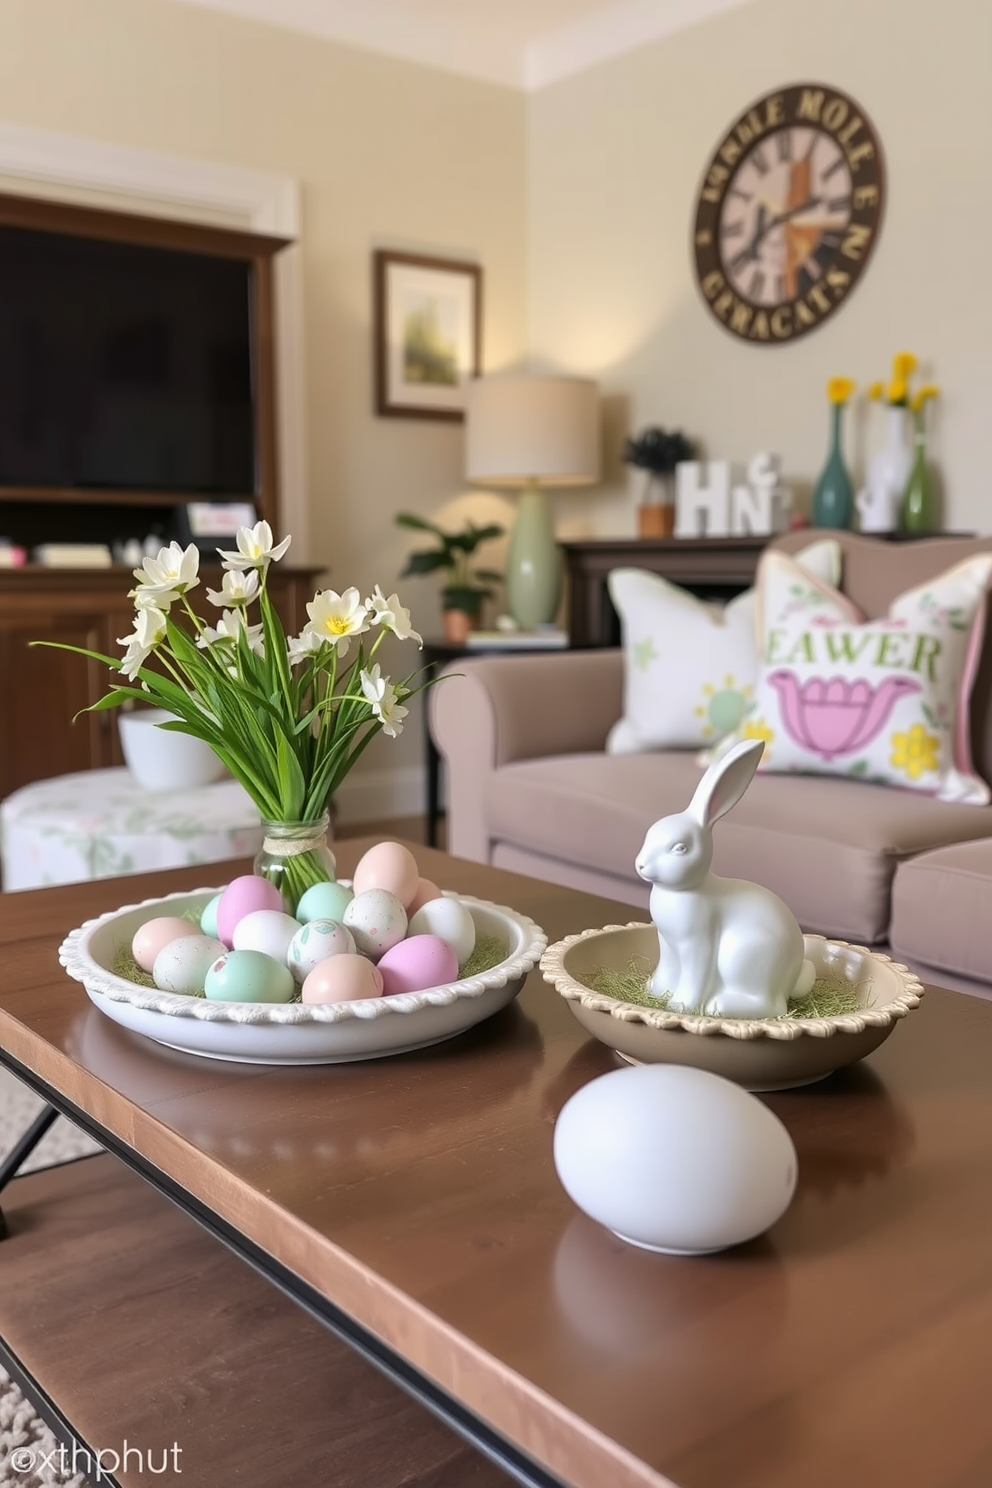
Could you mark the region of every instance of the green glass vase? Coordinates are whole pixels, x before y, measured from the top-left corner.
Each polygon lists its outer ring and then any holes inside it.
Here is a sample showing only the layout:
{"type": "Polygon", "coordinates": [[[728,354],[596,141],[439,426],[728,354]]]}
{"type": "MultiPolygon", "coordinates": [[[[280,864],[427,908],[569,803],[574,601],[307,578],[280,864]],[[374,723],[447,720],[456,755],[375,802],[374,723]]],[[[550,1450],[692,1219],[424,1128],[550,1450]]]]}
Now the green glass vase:
{"type": "Polygon", "coordinates": [[[900,507],[900,530],[919,536],[937,531],[939,524],[936,494],[930,468],[927,461],[925,435],[918,431],[915,440],[915,456],[900,507]]]}
{"type": "Polygon", "coordinates": [[[839,529],[849,528],[854,510],[854,493],[851,479],[844,461],[841,446],[841,421],[843,404],[833,404],[831,410],[831,442],[828,456],[815,488],[812,507],[812,520],[815,527],[839,529]]]}

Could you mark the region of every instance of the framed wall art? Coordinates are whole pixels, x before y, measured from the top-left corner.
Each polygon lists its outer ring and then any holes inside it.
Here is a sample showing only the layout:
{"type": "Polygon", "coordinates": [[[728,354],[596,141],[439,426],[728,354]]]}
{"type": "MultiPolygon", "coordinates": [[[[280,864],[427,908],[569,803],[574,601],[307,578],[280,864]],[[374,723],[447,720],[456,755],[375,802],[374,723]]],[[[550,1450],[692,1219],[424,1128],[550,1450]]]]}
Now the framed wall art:
{"type": "Polygon", "coordinates": [[[375,412],[381,416],[463,420],[466,381],[480,372],[482,269],[474,264],[381,250],[374,253],[374,310],[375,412]]]}

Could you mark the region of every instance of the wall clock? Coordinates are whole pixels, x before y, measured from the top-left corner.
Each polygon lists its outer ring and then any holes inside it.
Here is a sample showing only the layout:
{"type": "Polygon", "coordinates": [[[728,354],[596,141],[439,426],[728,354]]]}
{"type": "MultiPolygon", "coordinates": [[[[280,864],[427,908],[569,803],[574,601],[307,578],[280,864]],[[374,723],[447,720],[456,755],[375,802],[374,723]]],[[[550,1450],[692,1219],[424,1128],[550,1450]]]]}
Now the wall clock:
{"type": "Polygon", "coordinates": [[[709,311],[728,332],[754,345],[788,343],[816,328],[842,307],[867,265],[880,228],[884,199],[884,172],[881,146],[864,110],[843,92],[820,84],[803,84],[771,92],[750,106],[730,128],[707,165],[697,199],[693,237],[697,280],[709,311]]]}

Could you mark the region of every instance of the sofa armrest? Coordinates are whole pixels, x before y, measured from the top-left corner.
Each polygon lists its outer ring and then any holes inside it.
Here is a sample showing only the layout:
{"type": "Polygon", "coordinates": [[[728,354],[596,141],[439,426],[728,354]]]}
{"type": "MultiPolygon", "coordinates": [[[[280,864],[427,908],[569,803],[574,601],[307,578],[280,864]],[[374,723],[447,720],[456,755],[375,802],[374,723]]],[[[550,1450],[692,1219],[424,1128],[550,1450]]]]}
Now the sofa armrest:
{"type": "Polygon", "coordinates": [[[622,714],[623,656],[618,649],[470,658],[447,667],[442,681],[429,692],[430,732],[447,768],[448,848],[454,855],[488,863],[490,843],[485,813],[486,778],[495,770],[513,761],[565,754],[603,751],[609,730],[622,714]]]}

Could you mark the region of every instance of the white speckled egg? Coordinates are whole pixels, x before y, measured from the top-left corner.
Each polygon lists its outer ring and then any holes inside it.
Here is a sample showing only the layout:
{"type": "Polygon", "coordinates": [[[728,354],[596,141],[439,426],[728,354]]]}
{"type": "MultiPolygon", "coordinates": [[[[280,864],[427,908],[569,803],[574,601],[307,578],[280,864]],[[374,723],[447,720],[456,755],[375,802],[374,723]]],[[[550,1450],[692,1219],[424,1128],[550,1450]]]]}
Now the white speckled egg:
{"type": "Polygon", "coordinates": [[[344,954],[354,954],[356,950],[355,942],[350,930],[340,923],[330,919],[314,919],[301,927],[291,940],[286,956],[287,965],[295,981],[302,985],[312,970],[321,962],[333,956],[344,954]]]}
{"type": "Polygon", "coordinates": [[[295,994],[295,984],[287,967],[261,952],[253,950],[230,950],[217,959],[207,972],[204,989],[206,997],[212,1000],[277,1003],[288,1003],[295,994]]]}
{"type": "Polygon", "coordinates": [[[193,933],[169,942],[161,949],[155,959],[151,975],[158,990],[193,996],[203,995],[207,973],[217,958],[225,954],[225,947],[218,939],[201,934],[193,933]]]}
{"type": "Polygon", "coordinates": [[[302,1002],[308,1004],[346,1002],[382,996],[383,980],[378,968],[367,957],[354,953],[343,953],[324,960],[313,969],[304,981],[301,993],[302,1002]]]}
{"type": "Polygon", "coordinates": [[[409,921],[408,935],[433,935],[446,942],[454,951],[459,967],[466,962],[474,949],[476,938],[476,925],[468,908],[457,898],[445,896],[428,901],[416,911],[409,921]]]}
{"type": "Polygon", "coordinates": [[[404,907],[413,899],[420,882],[419,868],[413,855],[403,844],[392,841],[383,841],[368,850],[359,861],[354,871],[353,886],[356,896],[373,889],[381,889],[395,895],[404,907]]]}
{"type": "Polygon", "coordinates": [[[763,1232],[781,1216],[794,1196],[798,1158],[785,1126],[760,1100],[726,1079],[688,1066],[653,1064],[613,1071],[589,1082],[566,1102],[557,1119],[554,1138],[554,1161],[563,1186],[580,1209],[625,1240],[646,1249],[676,1254],[703,1254],[743,1242],[763,1232]]]}
{"type": "Polygon", "coordinates": [[[357,950],[374,961],[405,937],[408,923],[406,912],[401,902],[394,894],[382,889],[370,889],[353,897],[343,913],[343,924],[352,932],[357,950]]]}
{"type": "Polygon", "coordinates": [[[218,938],[217,914],[222,894],[218,893],[206,905],[201,915],[200,922],[200,928],[207,937],[218,938]]]}
{"type": "Polygon", "coordinates": [[[264,909],[251,912],[238,921],[233,932],[233,948],[239,950],[253,950],[260,951],[280,962],[285,962],[290,944],[301,927],[296,919],[282,911],[264,909]]]}
{"type": "Polygon", "coordinates": [[[131,948],[134,959],[141,969],[151,974],[158,952],[172,940],[197,934],[197,928],[194,923],[176,916],[161,916],[149,920],[139,927],[132,940],[131,948]]]}
{"type": "Polygon", "coordinates": [[[297,919],[303,924],[316,919],[328,919],[341,922],[346,907],[354,896],[351,888],[339,882],[322,882],[309,887],[300,898],[296,912],[297,919]]]}

